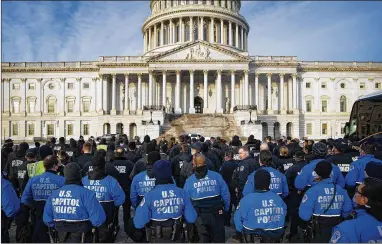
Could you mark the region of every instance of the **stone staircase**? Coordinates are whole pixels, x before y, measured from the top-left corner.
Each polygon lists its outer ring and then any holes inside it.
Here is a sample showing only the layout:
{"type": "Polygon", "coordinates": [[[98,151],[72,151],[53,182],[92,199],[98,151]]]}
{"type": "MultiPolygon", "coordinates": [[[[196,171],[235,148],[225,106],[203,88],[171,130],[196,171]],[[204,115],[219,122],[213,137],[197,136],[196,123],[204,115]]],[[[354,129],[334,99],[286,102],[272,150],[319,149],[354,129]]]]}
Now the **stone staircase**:
{"type": "Polygon", "coordinates": [[[241,136],[243,134],[239,124],[238,125],[235,119],[234,114],[221,114],[217,115],[213,114],[189,114],[179,115],[167,114],[163,125],[162,126],[161,136],[165,136],[167,138],[172,137],[176,137],[183,133],[187,134],[190,133],[197,133],[208,137],[215,136],[219,136],[226,139],[231,139],[233,135],[237,135],[241,136]]]}

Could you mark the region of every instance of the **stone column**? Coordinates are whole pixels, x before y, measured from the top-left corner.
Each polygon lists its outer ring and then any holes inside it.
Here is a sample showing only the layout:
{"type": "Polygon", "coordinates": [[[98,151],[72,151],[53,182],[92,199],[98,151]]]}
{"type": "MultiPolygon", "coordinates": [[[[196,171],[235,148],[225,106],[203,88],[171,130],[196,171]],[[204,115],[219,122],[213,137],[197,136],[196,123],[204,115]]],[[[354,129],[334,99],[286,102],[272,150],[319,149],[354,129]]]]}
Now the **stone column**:
{"type": "Polygon", "coordinates": [[[108,94],[107,90],[108,86],[108,80],[107,82],[108,77],[104,75],[103,76],[102,82],[103,100],[103,112],[108,112],[108,94]]]}
{"type": "Polygon", "coordinates": [[[76,112],[80,114],[82,109],[81,108],[81,78],[78,78],[76,79],[77,83],[77,98],[78,102],[77,103],[77,110],[76,112]]]}
{"type": "Polygon", "coordinates": [[[179,38],[180,42],[184,42],[184,38],[183,31],[184,27],[183,29],[183,23],[182,18],[180,18],[179,29],[179,38]]]}
{"type": "Polygon", "coordinates": [[[141,97],[142,91],[142,74],[140,73],[138,73],[138,100],[137,102],[138,106],[137,110],[140,111],[142,110],[142,95],[141,97]]]}
{"type": "Polygon", "coordinates": [[[233,109],[235,105],[235,70],[231,70],[231,109],[230,109],[232,114],[233,110],[233,109]]]}
{"type": "Polygon", "coordinates": [[[223,113],[222,102],[222,83],[221,78],[222,71],[220,70],[218,70],[217,73],[216,87],[217,97],[217,102],[216,113],[223,113]]]}
{"type": "Polygon", "coordinates": [[[273,114],[272,105],[271,90],[272,88],[271,83],[272,73],[268,73],[267,76],[268,80],[267,97],[267,108],[268,106],[267,113],[269,114],[273,114]]]}
{"type": "Polygon", "coordinates": [[[223,39],[224,25],[223,19],[220,19],[221,24],[220,33],[220,43],[223,44],[224,43],[223,39]]]}
{"type": "Polygon", "coordinates": [[[111,115],[116,115],[116,75],[114,72],[112,75],[112,102],[111,111],[111,115]]]}
{"type": "Polygon", "coordinates": [[[176,70],[176,80],[175,103],[175,112],[176,114],[180,114],[182,113],[180,105],[180,97],[181,83],[180,70],[176,70]]]}
{"type": "Polygon", "coordinates": [[[244,37],[243,28],[241,25],[241,41],[240,46],[241,44],[241,49],[245,49],[243,48],[244,42],[244,37]]]}
{"type": "Polygon", "coordinates": [[[95,78],[92,78],[92,84],[93,90],[91,107],[91,111],[92,115],[96,115],[97,114],[96,109],[96,103],[98,99],[97,94],[97,82],[98,78],[97,77],[93,77],[95,78]]]}
{"type": "Polygon", "coordinates": [[[26,102],[27,98],[26,93],[26,83],[27,79],[26,78],[22,78],[21,81],[21,93],[22,95],[20,107],[21,106],[20,112],[21,111],[22,116],[25,116],[26,114],[27,109],[25,108],[27,107],[26,102]]]}
{"type": "Polygon", "coordinates": [[[211,17],[210,34],[210,42],[213,43],[215,42],[214,35],[214,18],[211,17]]]}
{"type": "Polygon", "coordinates": [[[284,105],[284,75],[286,74],[282,73],[280,75],[279,73],[280,79],[280,92],[279,90],[280,98],[280,108],[281,114],[285,114],[286,111],[284,105]]]}
{"type": "Polygon", "coordinates": [[[229,21],[229,45],[232,46],[232,23],[233,22],[229,21]]]}
{"type": "Polygon", "coordinates": [[[235,47],[239,48],[239,44],[238,46],[239,41],[239,37],[238,33],[239,33],[238,25],[239,24],[235,23],[236,27],[236,34],[235,32],[236,36],[235,47]]]}
{"type": "Polygon", "coordinates": [[[148,95],[149,101],[148,105],[151,106],[153,105],[153,91],[152,93],[153,87],[153,72],[151,69],[149,72],[149,83],[148,87],[149,85],[148,89],[149,89],[148,95]]]}
{"type": "Polygon", "coordinates": [[[292,74],[292,82],[293,92],[292,96],[293,100],[293,110],[297,110],[297,89],[296,78],[296,74],[292,74]]]}
{"type": "Polygon", "coordinates": [[[155,23],[154,26],[154,40],[153,45],[154,43],[153,48],[156,48],[158,46],[157,41],[157,27],[155,23]]]}
{"type": "Polygon", "coordinates": [[[201,37],[198,39],[203,40],[204,40],[204,30],[203,26],[204,24],[203,17],[201,17],[200,25],[200,29],[201,37]]]}
{"type": "Polygon", "coordinates": [[[151,50],[152,45],[150,44],[152,43],[151,36],[151,27],[149,27],[148,32],[149,30],[148,39],[148,43],[149,41],[148,47],[148,51],[151,50]]]}
{"type": "Polygon", "coordinates": [[[255,105],[256,105],[258,110],[260,110],[259,105],[259,79],[258,81],[259,77],[259,73],[255,73],[255,105]]]}
{"type": "Polygon", "coordinates": [[[190,41],[193,41],[193,17],[190,17],[190,34],[189,32],[190,36],[190,41]]]}
{"type": "Polygon", "coordinates": [[[195,113],[194,102],[194,70],[190,70],[189,73],[190,71],[190,105],[189,112],[190,114],[194,114],[195,113]]]}
{"type": "Polygon", "coordinates": [[[165,70],[161,73],[163,74],[162,87],[162,104],[164,107],[165,109],[166,107],[166,102],[167,94],[166,96],[167,89],[166,76],[166,72],[165,70]]]}
{"type": "Polygon", "coordinates": [[[103,114],[103,90],[102,86],[103,80],[103,75],[101,74],[99,74],[98,83],[98,87],[97,91],[98,91],[97,99],[96,104],[97,102],[97,110],[98,114],[103,114]]]}
{"type": "Polygon", "coordinates": [[[203,99],[204,103],[203,107],[203,111],[207,111],[206,110],[208,107],[208,70],[205,70],[203,71],[204,75],[204,88],[203,93],[204,91],[204,97],[203,99]]]}
{"type": "Polygon", "coordinates": [[[164,28],[164,24],[162,20],[161,22],[161,26],[160,41],[160,46],[163,46],[164,44],[164,34],[163,36],[164,28]]]}
{"type": "Polygon", "coordinates": [[[129,73],[125,73],[125,83],[124,88],[125,86],[124,95],[124,99],[125,97],[124,104],[124,112],[127,116],[129,113],[129,73]]]}
{"type": "Polygon", "coordinates": [[[62,89],[62,102],[60,110],[60,115],[64,116],[66,112],[65,107],[66,100],[65,89],[65,80],[66,80],[65,78],[61,78],[60,81],[62,89]]]}
{"type": "Polygon", "coordinates": [[[244,70],[244,105],[249,105],[249,90],[248,73],[249,71],[248,70],[244,70]]]}
{"type": "MultiPolygon", "coordinates": [[[[39,78],[35,80],[37,80],[36,87],[36,94],[37,98],[36,105],[36,111],[40,116],[43,109],[43,105],[42,107],[43,101],[41,85],[43,79],[41,78],[39,78]]],[[[7,107],[6,106],[5,111],[7,111],[7,107]]],[[[7,90],[4,91],[7,92],[7,90]]],[[[8,93],[9,95],[9,92],[8,93]]],[[[5,98],[6,100],[6,97],[5,98]]]]}
{"type": "Polygon", "coordinates": [[[170,19],[169,32],[170,39],[169,40],[169,44],[175,43],[173,41],[173,31],[172,27],[173,29],[173,24],[172,19],[170,19]]]}

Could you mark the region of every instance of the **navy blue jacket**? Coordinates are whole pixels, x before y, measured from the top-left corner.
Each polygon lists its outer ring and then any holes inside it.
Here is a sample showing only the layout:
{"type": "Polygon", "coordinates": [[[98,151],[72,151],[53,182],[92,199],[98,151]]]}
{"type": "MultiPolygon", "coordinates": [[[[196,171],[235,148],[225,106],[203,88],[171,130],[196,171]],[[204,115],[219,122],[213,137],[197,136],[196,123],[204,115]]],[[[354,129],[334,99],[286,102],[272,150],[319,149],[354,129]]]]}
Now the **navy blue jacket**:
{"type": "Polygon", "coordinates": [[[90,221],[93,226],[98,227],[105,222],[106,218],[105,212],[96,197],[95,193],[82,186],[71,184],[70,185],[66,185],[59,189],[53,192],[46,202],[43,216],[43,220],[46,225],[53,227],[55,222],[59,222],[63,221],[70,222],[77,222],[90,221]]]}
{"type": "Polygon", "coordinates": [[[185,193],[183,189],[177,187],[173,184],[167,184],[165,185],[158,185],[154,187],[151,191],[145,194],[140,204],[136,210],[136,213],[134,219],[134,224],[137,229],[142,228],[148,223],[152,220],[159,221],[165,221],[169,219],[177,219],[183,216],[188,223],[195,223],[197,216],[195,209],[193,207],[189,198],[185,193]]]}
{"type": "Polygon", "coordinates": [[[7,217],[11,217],[15,216],[18,212],[20,208],[20,201],[16,194],[16,193],[11,183],[7,180],[3,178],[1,178],[1,208],[7,217]]]}
{"type": "Polygon", "coordinates": [[[382,164],[382,161],[375,158],[374,155],[369,154],[358,157],[358,160],[355,161],[350,164],[350,168],[348,174],[347,174],[345,179],[346,185],[350,187],[354,187],[356,184],[360,184],[364,181],[365,175],[365,168],[367,164],[371,161],[378,162],[382,164]]]}
{"type": "Polygon", "coordinates": [[[149,192],[154,188],[155,184],[155,178],[149,178],[146,171],[144,171],[134,176],[131,186],[130,195],[130,197],[131,203],[133,207],[135,207],[139,204],[145,193],[149,192]]]}

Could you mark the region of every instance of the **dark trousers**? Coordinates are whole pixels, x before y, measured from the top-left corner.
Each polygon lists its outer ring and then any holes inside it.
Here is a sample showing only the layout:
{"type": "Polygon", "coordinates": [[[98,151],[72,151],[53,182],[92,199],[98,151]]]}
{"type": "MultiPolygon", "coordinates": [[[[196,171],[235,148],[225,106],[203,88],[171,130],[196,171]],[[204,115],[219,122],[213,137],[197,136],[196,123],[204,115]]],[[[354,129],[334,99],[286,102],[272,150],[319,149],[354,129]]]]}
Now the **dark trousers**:
{"type": "Polygon", "coordinates": [[[32,238],[32,242],[37,243],[48,243],[50,242],[48,233],[48,229],[46,225],[45,225],[43,221],[43,217],[41,214],[40,216],[36,214],[36,219],[34,227],[33,237],[32,238]]]}
{"type": "Polygon", "coordinates": [[[212,210],[208,212],[201,211],[203,212],[198,212],[198,217],[195,224],[196,226],[199,237],[199,242],[202,243],[208,243],[212,242],[219,243],[224,243],[225,241],[224,215],[222,210],[214,212],[212,210]]]}
{"type": "Polygon", "coordinates": [[[145,243],[146,241],[146,235],[145,228],[139,229],[136,228],[133,221],[133,218],[132,218],[128,220],[127,229],[127,235],[135,242],[141,243],[145,243]]]}
{"type": "Polygon", "coordinates": [[[299,207],[301,203],[303,195],[304,194],[299,194],[295,191],[291,191],[290,195],[287,200],[287,204],[290,222],[290,237],[292,237],[296,235],[298,231],[298,226],[301,226],[303,221],[300,219],[299,214],[299,207]]]}
{"type": "MultiPolygon", "coordinates": [[[[128,233],[128,229],[129,225],[128,223],[131,218],[131,204],[130,200],[126,198],[126,199],[123,205],[122,204],[123,210],[123,217],[124,225],[124,229],[127,235],[128,233]]],[[[126,191],[125,194],[127,194],[126,191]]],[[[130,195],[125,195],[128,196],[130,195]]]]}
{"type": "Polygon", "coordinates": [[[9,233],[8,229],[9,230],[11,223],[12,219],[11,218],[7,218],[3,212],[2,210],[1,223],[1,242],[4,243],[10,243],[9,233]]]}
{"type": "Polygon", "coordinates": [[[93,242],[92,237],[92,233],[90,232],[86,233],[74,232],[73,233],[61,232],[62,233],[58,233],[58,242],[61,243],[91,243],[93,242]]]}

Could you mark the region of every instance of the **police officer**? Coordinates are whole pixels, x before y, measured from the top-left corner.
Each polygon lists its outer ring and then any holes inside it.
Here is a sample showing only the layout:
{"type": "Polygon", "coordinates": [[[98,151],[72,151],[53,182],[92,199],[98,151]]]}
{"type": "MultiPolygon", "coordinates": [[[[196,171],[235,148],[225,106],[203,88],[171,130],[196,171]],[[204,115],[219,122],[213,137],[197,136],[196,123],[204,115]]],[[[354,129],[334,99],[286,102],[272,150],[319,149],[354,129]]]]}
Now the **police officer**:
{"type": "Polygon", "coordinates": [[[25,172],[24,174],[23,172],[25,171],[24,166],[23,168],[26,153],[29,147],[29,145],[25,142],[21,142],[18,149],[16,152],[13,152],[9,155],[7,164],[6,169],[6,170],[8,174],[8,179],[12,182],[13,186],[15,189],[18,196],[22,195],[21,194],[21,191],[22,185],[19,184],[19,180],[23,180],[25,172]]]}
{"type": "Polygon", "coordinates": [[[288,168],[292,166],[293,165],[293,161],[292,158],[289,157],[289,152],[290,154],[288,147],[284,146],[281,146],[278,151],[279,155],[274,157],[273,162],[274,167],[282,173],[284,174],[288,168]]]}
{"type": "Polygon", "coordinates": [[[304,158],[305,154],[303,151],[296,151],[293,158],[294,164],[286,171],[285,176],[286,176],[289,188],[289,195],[287,203],[288,210],[288,214],[290,218],[290,232],[287,238],[290,242],[296,242],[291,240],[296,236],[299,224],[301,221],[298,214],[298,210],[303,197],[304,193],[299,190],[295,188],[294,183],[297,176],[303,168],[307,163],[304,158]]]}
{"type": "Polygon", "coordinates": [[[9,138],[5,140],[3,146],[1,150],[1,169],[2,171],[6,170],[6,166],[8,161],[8,157],[13,151],[13,140],[9,138]]]}
{"type": "Polygon", "coordinates": [[[360,154],[361,156],[355,161],[351,163],[349,171],[345,179],[346,185],[349,190],[354,189],[356,185],[358,185],[362,183],[365,177],[365,173],[364,173],[366,165],[371,161],[377,162],[382,164],[382,161],[375,158],[374,154],[375,152],[375,145],[371,143],[364,143],[363,145],[362,143],[360,150],[360,154]]]}
{"type": "Polygon", "coordinates": [[[49,146],[45,145],[44,145],[40,147],[39,152],[40,157],[40,161],[33,163],[31,163],[27,165],[27,169],[28,177],[31,178],[35,176],[43,174],[45,172],[44,161],[45,158],[51,155],[53,155],[53,151],[49,146]]]}
{"type": "MultiPolygon", "coordinates": [[[[272,163],[272,153],[269,151],[265,150],[260,152],[260,163],[261,169],[263,169],[269,172],[271,176],[271,179],[270,190],[274,192],[284,198],[288,196],[289,192],[287,181],[285,175],[281,173],[277,170],[271,167],[272,163]]],[[[248,175],[248,179],[244,187],[243,194],[244,196],[254,191],[254,175],[256,171],[248,175]]]]}
{"type": "Polygon", "coordinates": [[[195,210],[192,205],[190,199],[182,189],[173,184],[170,162],[165,160],[159,160],[154,165],[155,187],[150,192],[146,193],[143,199],[137,209],[134,219],[134,225],[138,228],[143,228],[146,224],[147,242],[176,242],[181,240],[180,232],[182,225],[181,217],[184,216],[186,223],[194,223],[197,217],[195,210]]]}
{"type": "MultiPolygon", "coordinates": [[[[324,161],[327,154],[327,149],[326,145],[321,142],[316,142],[318,143],[313,144],[313,152],[314,156],[310,160],[309,164],[308,164],[302,169],[300,173],[296,178],[295,183],[295,187],[299,190],[305,190],[315,184],[314,180],[316,176],[315,170],[314,170],[318,162],[324,161]]],[[[333,183],[337,184],[344,188],[345,185],[344,178],[338,166],[333,164],[332,165],[333,172],[329,174],[333,182],[333,183]]]]}
{"type": "Polygon", "coordinates": [[[96,195],[97,200],[101,203],[106,215],[106,220],[104,224],[99,228],[100,242],[113,242],[112,236],[114,229],[109,229],[109,225],[114,225],[117,217],[118,211],[119,210],[115,208],[123,204],[125,200],[125,194],[118,182],[115,178],[109,175],[105,171],[105,157],[98,155],[92,159],[93,170],[87,174],[89,175],[82,178],[82,184],[91,191],[93,191],[96,195]]]}
{"type": "Polygon", "coordinates": [[[332,236],[330,240],[331,243],[379,243],[382,239],[381,227],[382,225],[382,180],[375,178],[366,178],[361,185],[358,186],[355,195],[355,200],[359,207],[356,211],[355,219],[345,221],[333,228],[332,236]]]}
{"type": "Polygon", "coordinates": [[[134,141],[130,141],[128,145],[128,150],[125,155],[127,159],[134,163],[140,159],[140,155],[136,155],[136,143],[134,141]]]}
{"type": "Polygon", "coordinates": [[[184,188],[187,196],[191,198],[193,206],[198,214],[198,218],[196,222],[196,226],[199,236],[200,242],[225,242],[224,216],[223,211],[229,211],[230,201],[230,195],[228,187],[219,173],[209,170],[206,165],[205,158],[202,154],[196,154],[194,157],[194,166],[195,164],[194,173],[186,181],[184,188]]]}
{"type": "Polygon", "coordinates": [[[21,199],[21,203],[34,209],[35,216],[34,231],[32,239],[32,242],[49,242],[49,238],[47,234],[48,230],[44,224],[42,219],[44,208],[46,201],[55,189],[57,189],[63,186],[65,182],[64,176],[58,176],[57,171],[59,167],[59,161],[58,157],[53,155],[45,158],[43,162],[45,170],[43,174],[33,177],[29,180],[22,195],[21,199]]]}
{"type": "Polygon", "coordinates": [[[248,176],[254,171],[258,169],[260,166],[258,162],[249,155],[249,150],[247,146],[244,146],[239,149],[239,153],[241,161],[240,161],[238,166],[236,169],[236,171],[233,176],[234,178],[234,182],[237,194],[237,196],[238,200],[242,198],[243,194],[244,187],[247,181],[248,176]]]}
{"type": "Polygon", "coordinates": [[[105,222],[106,216],[104,211],[101,205],[97,199],[95,193],[82,186],[80,168],[77,163],[70,163],[64,167],[65,185],[59,189],[53,192],[46,202],[44,210],[43,219],[44,223],[49,227],[56,230],[58,235],[58,242],[93,242],[90,235],[93,227],[98,227],[105,222]],[[87,233],[84,239],[83,233],[87,233]]]}
{"type": "Polygon", "coordinates": [[[1,179],[1,235],[1,242],[4,243],[8,243],[10,242],[8,230],[10,226],[12,219],[18,212],[20,208],[20,201],[11,183],[3,177],[1,179]]]}
{"type": "MultiPolygon", "coordinates": [[[[106,162],[105,165],[105,172],[109,175],[113,177],[118,180],[119,180],[119,174],[118,170],[114,167],[114,165],[109,162],[106,162]]],[[[93,166],[92,159],[86,163],[83,168],[82,172],[84,176],[88,174],[89,172],[93,171],[93,166]]],[[[97,151],[97,155],[96,156],[102,157],[106,159],[106,151],[102,150],[97,151]]]]}
{"type": "Polygon", "coordinates": [[[340,223],[342,217],[347,217],[352,210],[352,203],[346,191],[340,186],[334,183],[330,176],[333,167],[331,163],[326,161],[321,161],[316,164],[315,168],[316,176],[314,180],[317,183],[309,189],[308,189],[303,198],[299,208],[299,215],[302,220],[307,221],[311,220],[309,225],[313,239],[309,238],[311,242],[321,243],[329,241],[331,234],[332,227],[340,223]]]}
{"type": "Polygon", "coordinates": [[[80,152],[78,148],[77,143],[74,139],[71,138],[70,140],[69,147],[66,148],[65,151],[68,155],[70,158],[70,162],[77,162],[77,158],[80,156],[80,152]]]}
{"type": "MultiPolygon", "coordinates": [[[[145,170],[146,170],[146,165],[148,161],[148,155],[152,152],[156,151],[155,146],[152,142],[148,143],[144,146],[144,156],[135,163],[134,166],[133,170],[130,175],[130,179],[132,179],[138,174],[145,170]]],[[[156,161],[152,162],[153,163],[156,161]]]]}
{"type": "Polygon", "coordinates": [[[344,154],[344,152],[348,146],[339,142],[334,142],[333,145],[333,150],[332,148],[333,155],[329,156],[326,160],[332,163],[333,163],[339,167],[344,177],[346,176],[346,175],[349,171],[350,165],[352,162],[352,158],[344,154]]]}
{"type": "Polygon", "coordinates": [[[190,155],[189,150],[189,148],[187,144],[184,144],[180,145],[180,154],[171,159],[171,162],[172,174],[176,182],[176,184],[179,188],[180,184],[180,176],[182,167],[192,160],[192,155],[190,155]]]}
{"type": "Polygon", "coordinates": [[[261,242],[270,243],[278,243],[283,238],[284,232],[285,221],[287,210],[286,205],[280,197],[275,193],[271,191],[269,187],[271,183],[271,175],[266,169],[258,169],[255,174],[248,176],[254,178],[254,191],[242,198],[236,211],[234,217],[235,227],[238,232],[242,232],[247,243],[255,242],[256,237],[260,238],[261,242]]]}
{"type": "Polygon", "coordinates": [[[77,162],[81,168],[84,168],[85,164],[90,161],[91,161],[92,157],[93,157],[92,152],[92,146],[90,142],[87,142],[83,144],[82,148],[83,154],[77,157],[77,162]]]}
{"type": "Polygon", "coordinates": [[[55,145],[53,145],[53,149],[56,153],[61,150],[65,150],[64,151],[68,148],[70,147],[68,146],[70,145],[66,144],[66,139],[64,137],[60,137],[59,139],[59,143],[55,145]]]}
{"type": "Polygon", "coordinates": [[[123,206],[123,218],[125,230],[125,232],[127,232],[126,227],[127,229],[129,219],[131,218],[130,214],[131,202],[129,198],[130,194],[131,182],[129,176],[134,166],[134,164],[130,161],[126,159],[124,149],[121,147],[117,147],[115,153],[115,157],[112,163],[113,163],[114,167],[119,171],[119,182],[126,196],[125,201],[122,206],[123,206]]]}

